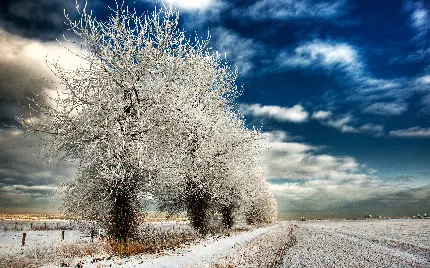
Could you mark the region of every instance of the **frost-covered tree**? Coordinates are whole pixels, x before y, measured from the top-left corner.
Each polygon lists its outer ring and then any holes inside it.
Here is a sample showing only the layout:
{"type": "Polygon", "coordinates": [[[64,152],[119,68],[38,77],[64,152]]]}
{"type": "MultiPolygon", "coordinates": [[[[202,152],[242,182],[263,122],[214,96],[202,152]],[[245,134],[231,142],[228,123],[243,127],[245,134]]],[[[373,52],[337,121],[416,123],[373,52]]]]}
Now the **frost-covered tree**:
{"type": "Polygon", "coordinates": [[[241,115],[231,107],[219,106],[212,106],[204,105],[205,109],[196,110],[190,109],[194,115],[193,119],[194,123],[200,125],[190,132],[190,138],[184,152],[189,154],[188,163],[189,168],[182,178],[172,178],[172,182],[166,183],[167,188],[160,187],[160,196],[162,208],[174,211],[186,210],[189,216],[192,225],[202,233],[208,232],[209,226],[209,220],[215,211],[221,212],[224,226],[229,228],[234,224],[233,214],[236,209],[244,204],[248,194],[249,180],[252,176],[252,172],[258,163],[258,147],[256,141],[263,137],[259,131],[247,129],[241,115]]]}
{"type": "Polygon", "coordinates": [[[116,239],[126,241],[134,236],[141,203],[140,197],[152,193],[161,177],[180,177],[187,157],[180,148],[188,136],[187,129],[193,129],[184,113],[197,99],[211,96],[219,98],[225,94],[221,84],[228,83],[228,77],[223,70],[217,70],[218,59],[211,56],[205,48],[207,42],[197,38],[191,41],[178,28],[178,13],[166,8],[139,16],[123,6],[118,6],[106,22],[98,21],[88,12],[77,5],[77,9],[81,17],[79,21],[73,21],[66,15],[68,24],[81,42],[81,51],[70,51],[85,62],[81,68],[70,70],[53,61],[50,67],[59,80],[56,96],[47,95],[46,102],[32,97],[32,108],[40,117],[21,117],[21,122],[28,132],[40,132],[44,134],[44,144],[51,159],[63,153],[62,159],[79,159],[80,165],[78,175],[75,179],[65,184],[64,205],[67,214],[86,220],[94,220],[116,239]],[[208,94],[200,93],[207,90],[208,94]]]}
{"type": "MultiPolygon", "coordinates": [[[[256,141],[263,138],[258,130],[247,130],[244,125],[236,124],[236,126],[230,126],[224,129],[230,132],[228,136],[220,135],[225,137],[225,141],[224,148],[221,149],[222,154],[221,159],[221,165],[219,169],[221,171],[215,193],[214,204],[222,214],[223,225],[230,229],[234,223],[236,214],[246,203],[249,198],[249,193],[255,185],[251,180],[253,177],[253,172],[258,165],[258,151],[259,147],[256,141]]],[[[240,121],[237,123],[245,123],[240,121]]]]}
{"type": "Polygon", "coordinates": [[[249,196],[243,211],[246,221],[250,224],[265,224],[272,223],[276,220],[277,216],[277,203],[272,192],[271,193],[269,189],[268,184],[264,179],[261,169],[259,170],[255,170],[254,176],[252,180],[254,187],[250,188],[249,196]]]}
{"type": "Polygon", "coordinates": [[[173,211],[185,208],[193,226],[203,233],[207,232],[208,215],[218,208],[226,215],[225,225],[231,225],[232,211],[247,194],[242,186],[255,162],[253,156],[253,142],[261,137],[259,131],[247,129],[241,116],[234,108],[234,102],[242,91],[235,84],[237,73],[223,61],[218,53],[214,54],[207,48],[208,41],[197,38],[189,39],[178,28],[179,13],[169,8],[163,8],[141,16],[119,4],[106,21],[99,21],[77,4],[77,10],[81,17],[78,21],[72,21],[67,14],[66,19],[71,31],[77,35],[81,47],[80,51],[69,51],[82,59],[84,63],[81,67],[73,70],[59,65],[57,61],[50,62],[51,71],[59,78],[56,96],[46,95],[46,102],[32,97],[32,110],[40,116],[34,117],[21,117],[21,122],[28,132],[43,132],[43,142],[50,159],[60,155],[62,159],[78,159],[80,164],[77,176],[64,185],[63,203],[67,214],[86,221],[90,220],[105,228],[110,236],[121,241],[134,239],[145,196],[152,195],[159,199],[166,209],[173,211]]]}

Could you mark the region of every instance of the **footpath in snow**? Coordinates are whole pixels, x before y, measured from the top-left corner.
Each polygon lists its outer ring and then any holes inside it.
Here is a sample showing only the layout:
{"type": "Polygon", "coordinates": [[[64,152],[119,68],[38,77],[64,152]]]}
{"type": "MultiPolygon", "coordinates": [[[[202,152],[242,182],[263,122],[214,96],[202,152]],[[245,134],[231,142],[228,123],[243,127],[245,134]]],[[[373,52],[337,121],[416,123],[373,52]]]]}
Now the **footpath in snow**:
{"type": "Polygon", "coordinates": [[[223,237],[219,238],[211,237],[198,244],[191,245],[184,248],[164,252],[164,255],[160,256],[154,255],[141,255],[123,259],[118,259],[104,260],[93,263],[87,263],[83,264],[83,268],[91,268],[112,266],[149,268],[150,267],[168,268],[189,267],[211,267],[211,263],[220,256],[225,255],[234,247],[252,240],[266,233],[275,226],[271,226],[269,227],[260,228],[247,232],[240,233],[227,237],[223,237]]]}
{"type": "Polygon", "coordinates": [[[213,257],[224,254],[231,250],[235,245],[244,243],[253,239],[267,232],[271,227],[266,227],[264,228],[260,228],[252,231],[239,234],[229,237],[216,240],[210,239],[201,244],[193,245],[188,248],[188,252],[182,254],[178,256],[178,254],[168,256],[164,256],[153,260],[149,260],[135,267],[161,267],[165,268],[188,267],[205,267],[213,257]]]}

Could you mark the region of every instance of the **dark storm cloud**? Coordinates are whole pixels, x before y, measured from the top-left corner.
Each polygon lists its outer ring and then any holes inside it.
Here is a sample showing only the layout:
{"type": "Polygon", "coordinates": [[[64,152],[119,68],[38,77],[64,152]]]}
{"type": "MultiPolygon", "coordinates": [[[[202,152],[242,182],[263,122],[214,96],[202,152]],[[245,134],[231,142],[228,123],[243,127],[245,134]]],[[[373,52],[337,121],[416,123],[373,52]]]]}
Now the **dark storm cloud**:
{"type": "Polygon", "coordinates": [[[75,0],[5,0],[0,2],[0,26],[9,32],[26,37],[36,38],[44,40],[50,40],[55,39],[58,35],[62,33],[65,28],[64,22],[64,8],[67,12],[72,11],[75,4],[75,0]]]}
{"type": "Polygon", "coordinates": [[[407,215],[409,216],[418,214],[429,213],[430,203],[430,184],[422,187],[410,189],[393,193],[377,195],[371,198],[360,201],[355,201],[347,204],[341,207],[340,210],[345,212],[354,213],[361,212],[366,214],[396,216],[407,215]]]}
{"type": "Polygon", "coordinates": [[[418,174],[426,176],[430,176],[430,171],[420,171],[422,172],[418,172],[418,174]]]}
{"type": "MultiPolygon", "coordinates": [[[[0,212],[6,212],[10,209],[23,209],[27,211],[39,206],[41,211],[46,210],[46,205],[53,203],[56,188],[61,182],[73,177],[77,168],[72,164],[58,163],[55,158],[50,164],[44,164],[48,160],[34,155],[41,150],[40,141],[36,136],[31,135],[24,137],[23,132],[15,127],[19,125],[16,120],[16,116],[30,117],[30,113],[28,97],[38,99],[35,94],[42,96],[45,90],[57,86],[43,79],[56,80],[54,75],[50,72],[46,65],[46,57],[50,60],[59,58],[64,67],[70,67],[75,63],[75,58],[55,41],[42,41],[56,35],[55,31],[62,28],[58,26],[64,21],[63,9],[67,3],[47,0],[43,1],[16,1],[2,2],[0,12],[0,155],[0,212]],[[39,37],[37,39],[28,37],[39,37]]],[[[31,117],[38,117],[37,113],[32,112],[31,117]]],[[[68,4],[76,2],[68,0],[68,4]]]]}
{"type": "Polygon", "coordinates": [[[280,212],[325,212],[329,211],[333,212],[339,216],[343,216],[360,217],[367,214],[397,217],[406,215],[410,216],[425,213],[429,214],[430,202],[430,185],[425,186],[396,191],[388,193],[376,193],[369,197],[358,200],[337,202],[335,198],[329,193],[320,192],[313,194],[311,198],[297,198],[287,199],[279,193],[275,193],[277,199],[280,212]],[[325,204],[321,207],[317,200],[325,204]],[[326,201],[333,199],[332,201],[326,201]]]}
{"type": "MultiPolygon", "coordinates": [[[[51,73],[46,65],[46,56],[50,61],[59,57],[64,59],[68,62],[73,62],[75,58],[56,42],[43,42],[36,40],[24,38],[8,33],[0,27],[0,124],[0,128],[4,127],[2,123],[10,125],[17,125],[15,118],[16,115],[25,117],[29,115],[29,110],[28,106],[30,102],[27,97],[38,99],[36,95],[44,96],[44,89],[57,87],[49,82],[55,80],[55,76],[51,73]]],[[[38,116],[33,111],[32,116],[38,116]]]]}
{"type": "MultiPolygon", "coordinates": [[[[29,59],[25,59],[21,57],[17,57],[16,61],[4,59],[0,59],[0,76],[1,86],[0,93],[2,98],[9,99],[14,99],[25,100],[28,95],[33,92],[39,93],[41,89],[48,86],[48,83],[43,80],[40,75],[40,71],[41,64],[36,62],[31,63],[31,66],[28,62],[29,59]]],[[[3,42],[0,35],[0,42],[3,42]]]]}
{"type": "MultiPolygon", "coordinates": [[[[9,126],[18,127],[16,116],[28,117],[30,110],[28,106],[29,102],[27,97],[33,97],[37,94],[43,96],[42,91],[53,86],[42,78],[55,79],[46,66],[45,60],[46,54],[51,54],[50,60],[57,56],[68,57],[62,55],[63,49],[53,42],[43,42],[14,35],[7,32],[0,28],[0,148],[0,206],[3,212],[10,208],[32,208],[36,203],[47,204],[52,202],[55,185],[73,176],[75,169],[64,163],[58,165],[52,164],[44,164],[47,160],[34,156],[41,148],[39,139],[35,136],[30,135],[25,138],[22,131],[9,126]]],[[[39,116],[33,112],[31,116],[39,116]]]]}
{"type": "Polygon", "coordinates": [[[412,182],[412,179],[416,177],[415,176],[409,175],[402,175],[400,176],[391,177],[385,178],[383,179],[387,181],[398,182],[412,182]]]}
{"type": "Polygon", "coordinates": [[[32,207],[31,201],[48,203],[52,202],[57,185],[73,177],[76,171],[76,167],[72,163],[58,162],[54,160],[50,163],[45,164],[47,160],[34,155],[42,148],[37,146],[39,139],[32,135],[25,137],[21,131],[10,129],[0,129],[0,146],[3,150],[0,150],[0,194],[0,213],[5,211],[9,208],[17,206],[23,208],[25,206],[32,207]]]}
{"type": "MultiPolygon", "coordinates": [[[[34,97],[33,93],[40,94],[43,88],[47,88],[48,84],[40,76],[41,64],[36,62],[29,63],[31,60],[18,56],[13,60],[2,58],[0,58],[0,122],[10,125],[17,125],[15,117],[17,115],[28,114],[28,106],[29,102],[27,97],[34,97]]],[[[1,47],[1,43],[5,41],[0,34],[0,49],[1,47]]],[[[0,53],[6,53],[0,50],[0,53]]]]}

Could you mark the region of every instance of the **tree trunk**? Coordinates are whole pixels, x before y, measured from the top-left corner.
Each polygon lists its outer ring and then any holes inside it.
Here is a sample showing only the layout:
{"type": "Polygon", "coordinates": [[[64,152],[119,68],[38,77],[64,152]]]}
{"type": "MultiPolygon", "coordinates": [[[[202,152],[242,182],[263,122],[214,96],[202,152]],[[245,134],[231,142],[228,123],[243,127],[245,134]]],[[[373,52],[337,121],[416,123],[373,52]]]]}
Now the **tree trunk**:
{"type": "Polygon", "coordinates": [[[134,206],[135,202],[135,189],[129,186],[127,187],[124,182],[118,189],[115,189],[115,192],[112,197],[113,199],[112,210],[111,208],[110,214],[111,220],[108,226],[108,235],[117,241],[126,243],[130,240],[134,239],[136,235],[138,225],[137,216],[137,212],[134,206]]]}
{"type": "Polygon", "coordinates": [[[248,224],[255,224],[257,221],[256,216],[257,218],[257,214],[255,205],[251,205],[247,212],[246,213],[246,220],[248,224]]]}
{"type": "Polygon", "coordinates": [[[189,219],[190,217],[190,222],[193,228],[199,232],[200,234],[205,235],[209,232],[209,215],[208,215],[210,204],[209,194],[203,189],[199,189],[196,183],[189,181],[187,184],[187,201],[186,199],[187,205],[187,212],[189,219]]]}
{"type": "Polygon", "coordinates": [[[227,206],[223,206],[221,210],[222,218],[222,222],[224,227],[229,229],[232,228],[233,224],[234,224],[233,213],[233,206],[231,205],[227,206]]]}

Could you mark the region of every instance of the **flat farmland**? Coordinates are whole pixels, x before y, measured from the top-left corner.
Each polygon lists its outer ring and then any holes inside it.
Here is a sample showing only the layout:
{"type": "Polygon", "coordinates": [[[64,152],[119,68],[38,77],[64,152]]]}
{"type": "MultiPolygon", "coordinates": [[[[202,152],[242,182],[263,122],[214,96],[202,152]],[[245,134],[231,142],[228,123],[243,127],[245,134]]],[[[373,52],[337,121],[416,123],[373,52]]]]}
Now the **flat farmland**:
{"type": "MultiPolygon", "coordinates": [[[[92,243],[87,232],[75,229],[65,231],[66,236],[63,242],[60,238],[61,230],[56,229],[57,224],[51,224],[52,230],[31,231],[27,229],[28,242],[24,248],[20,246],[22,230],[9,222],[7,228],[3,226],[1,239],[3,250],[0,250],[0,259],[7,257],[15,262],[2,261],[8,267],[182,267],[350,267],[430,267],[430,220],[422,219],[410,220],[371,220],[349,221],[280,221],[273,225],[261,227],[237,226],[236,231],[226,234],[199,238],[187,223],[147,223],[142,226],[142,241],[153,241],[152,246],[157,246],[163,241],[172,240],[176,237],[187,237],[178,247],[164,249],[155,253],[142,253],[127,257],[115,256],[106,251],[102,241],[95,239],[92,243]],[[31,258],[42,258],[37,260],[31,258]]],[[[24,224],[23,231],[27,228],[24,224]]]]}
{"type": "Polygon", "coordinates": [[[430,267],[430,220],[415,220],[376,220],[354,221],[312,221],[295,223],[298,227],[294,234],[297,243],[286,252],[283,267],[430,267]]]}

